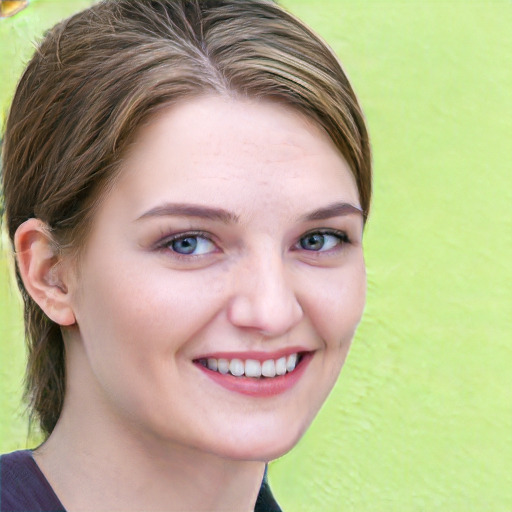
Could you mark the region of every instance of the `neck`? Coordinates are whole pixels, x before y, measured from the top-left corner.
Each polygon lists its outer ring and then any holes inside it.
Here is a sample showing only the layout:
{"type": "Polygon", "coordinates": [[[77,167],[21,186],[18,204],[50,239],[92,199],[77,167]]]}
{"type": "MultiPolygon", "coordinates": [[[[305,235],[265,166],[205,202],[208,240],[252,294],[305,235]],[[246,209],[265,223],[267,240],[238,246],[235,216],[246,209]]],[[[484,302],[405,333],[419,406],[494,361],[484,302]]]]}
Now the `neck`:
{"type": "Polygon", "coordinates": [[[65,406],[60,419],[52,435],[35,453],[35,459],[68,512],[76,512],[88,510],[103,511],[133,511],[194,510],[198,511],[235,510],[246,511],[253,510],[264,472],[264,462],[232,460],[224,458],[189,447],[151,438],[134,429],[116,426],[95,416],[95,421],[90,421],[91,415],[84,409],[72,411],[65,406]]]}

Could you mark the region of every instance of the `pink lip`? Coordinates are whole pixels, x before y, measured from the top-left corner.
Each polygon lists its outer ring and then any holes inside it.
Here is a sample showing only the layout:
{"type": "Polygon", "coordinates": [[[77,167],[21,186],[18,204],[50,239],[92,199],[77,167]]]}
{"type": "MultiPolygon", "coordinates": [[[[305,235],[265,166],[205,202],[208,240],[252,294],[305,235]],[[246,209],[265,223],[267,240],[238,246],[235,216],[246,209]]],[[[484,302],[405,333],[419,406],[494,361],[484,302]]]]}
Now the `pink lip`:
{"type": "MultiPolygon", "coordinates": [[[[255,397],[269,397],[281,394],[292,388],[297,383],[304,373],[312,358],[315,352],[301,352],[301,360],[293,371],[284,375],[269,378],[236,377],[230,374],[222,374],[216,371],[213,371],[204,366],[197,360],[194,361],[197,367],[206,375],[216,383],[227,389],[238,393],[255,397]]],[[[264,358],[249,356],[248,354],[262,354],[260,353],[249,353],[245,352],[238,357],[245,360],[250,359],[262,360],[269,359],[275,358],[266,352],[264,358]]],[[[230,352],[228,359],[236,358],[237,356],[230,352]]],[[[224,357],[217,354],[209,357],[222,358],[224,357]]],[[[295,353],[301,351],[295,351],[289,352],[287,349],[286,353],[295,353]]],[[[281,352],[281,357],[285,354],[281,352]]]]}

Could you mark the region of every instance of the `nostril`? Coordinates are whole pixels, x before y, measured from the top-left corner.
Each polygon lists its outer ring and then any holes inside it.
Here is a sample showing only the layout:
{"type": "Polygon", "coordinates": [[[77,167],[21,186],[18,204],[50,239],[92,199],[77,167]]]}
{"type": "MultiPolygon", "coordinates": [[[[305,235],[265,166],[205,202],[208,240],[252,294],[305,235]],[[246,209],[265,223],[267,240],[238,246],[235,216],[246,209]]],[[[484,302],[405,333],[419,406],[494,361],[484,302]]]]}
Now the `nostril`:
{"type": "Polygon", "coordinates": [[[294,304],[287,304],[275,302],[253,301],[247,297],[236,297],[229,306],[228,311],[228,318],[230,323],[239,328],[252,329],[256,331],[264,337],[271,337],[283,334],[288,331],[301,321],[303,314],[302,306],[293,298],[294,304]]]}

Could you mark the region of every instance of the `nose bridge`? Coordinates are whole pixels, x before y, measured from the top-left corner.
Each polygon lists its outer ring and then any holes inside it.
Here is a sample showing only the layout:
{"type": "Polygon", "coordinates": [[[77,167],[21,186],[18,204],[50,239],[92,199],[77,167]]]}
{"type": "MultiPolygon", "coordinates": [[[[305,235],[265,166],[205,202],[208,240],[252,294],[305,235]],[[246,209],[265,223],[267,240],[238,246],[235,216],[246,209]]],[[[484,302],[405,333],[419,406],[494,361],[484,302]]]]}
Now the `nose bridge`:
{"type": "Polygon", "coordinates": [[[271,243],[266,243],[253,250],[249,251],[235,276],[234,290],[229,313],[231,322],[238,327],[251,328],[275,336],[286,332],[302,319],[302,309],[297,297],[293,279],[283,258],[282,251],[277,247],[271,247],[271,243]]]}

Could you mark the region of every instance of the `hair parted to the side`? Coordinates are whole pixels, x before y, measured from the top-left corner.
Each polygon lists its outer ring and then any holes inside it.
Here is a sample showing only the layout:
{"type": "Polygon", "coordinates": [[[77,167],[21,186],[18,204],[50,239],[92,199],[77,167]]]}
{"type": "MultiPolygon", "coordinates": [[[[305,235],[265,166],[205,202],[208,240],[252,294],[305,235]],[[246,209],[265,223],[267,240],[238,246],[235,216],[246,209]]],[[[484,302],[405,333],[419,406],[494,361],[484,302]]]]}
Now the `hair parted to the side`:
{"type": "MultiPolygon", "coordinates": [[[[363,210],[368,215],[371,192],[371,161],[369,141],[364,119],[353,90],[336,57],[321,39],[294,17],[269,0],[106,0],[60,23],[47,33],[29,64],[18,86],[7,121],[3,151],[3,189],[6,221],[12,242],[18,227],[29,218],[38,218],[47,224],[57,247],[63,251],[77,249],[83,244],[96,205],[122,165],[122,159],[138,128],[160,109],[188,98],[209,94],[272,99],[291,106],[322,126],[350,165],[356,181],[363,210]]],[[[64,345],[60,326],[49,320],[25,290],[18,270],[17,279],[23,298],[28,357],[26,395],[33,416],[46,436],[51,433],[60,415],[65,395],[65,362],[64,345]]]]}

